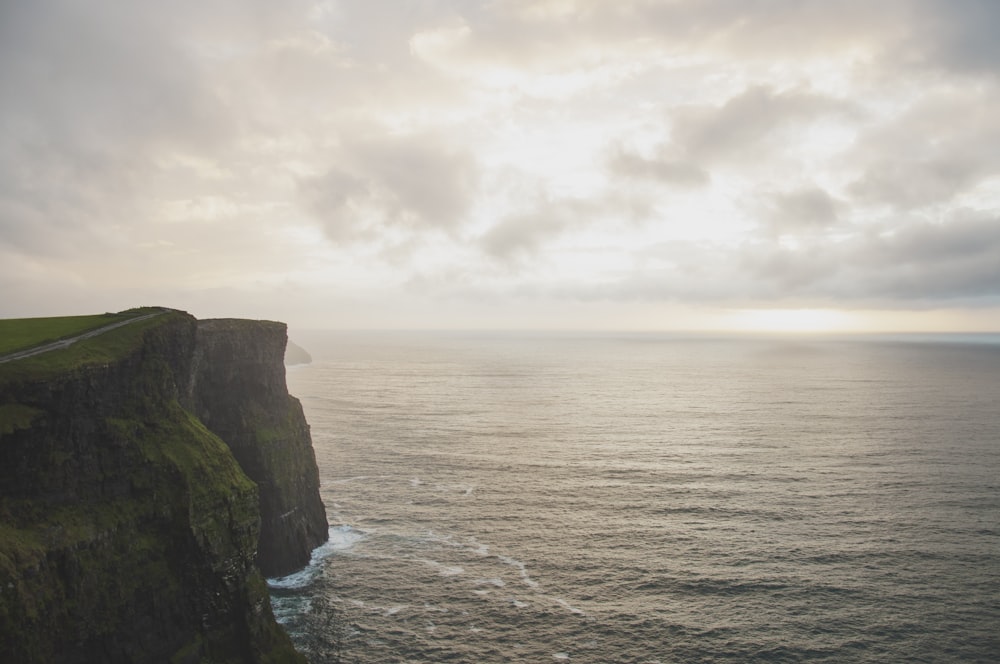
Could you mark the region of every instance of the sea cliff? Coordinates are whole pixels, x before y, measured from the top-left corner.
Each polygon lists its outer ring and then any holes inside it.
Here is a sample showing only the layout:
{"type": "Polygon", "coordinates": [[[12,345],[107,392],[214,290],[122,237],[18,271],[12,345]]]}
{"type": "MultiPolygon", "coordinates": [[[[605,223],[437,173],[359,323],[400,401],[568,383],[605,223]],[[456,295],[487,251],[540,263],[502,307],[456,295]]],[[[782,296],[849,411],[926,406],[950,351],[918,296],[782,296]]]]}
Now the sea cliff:
{"type": "Polygon", "coordinates": [[[260,566],[282,572],[304,564],[310,548],[325,539],[326,527],[308,429],[297,402],[285,391],[282,361],[285,333],[283,324],[245,321],[199,322],[185,313],[167,310],[145,319],[36,357],[0,364],[0,653],[25,663],[144,662],[304,662],[273,617],[260,566]]]}
{"type": "Polygon", "coordinates": [[[258,565],[267,577],[286,575],[308,563],[312,549],[326,541],[328,531],[325,510],[319,495],[319,477],[308,427],[299,401],[288,394],[285,381],[284,358],[287,335],[285,324],[275,322],[223,319],[202,321],[198,323],[193,366],[188,393],[192,410],[210,430],[225,441],[248,476],[259,486],[262,523],[258,551],[258,565]]]}

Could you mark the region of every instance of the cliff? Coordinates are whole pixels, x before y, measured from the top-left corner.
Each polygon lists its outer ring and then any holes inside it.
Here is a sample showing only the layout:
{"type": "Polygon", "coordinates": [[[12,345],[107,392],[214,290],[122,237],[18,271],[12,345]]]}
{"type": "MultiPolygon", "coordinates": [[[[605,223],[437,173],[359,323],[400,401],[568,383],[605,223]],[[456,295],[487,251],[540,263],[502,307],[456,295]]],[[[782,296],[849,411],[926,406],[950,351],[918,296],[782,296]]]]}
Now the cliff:
{"type": "Polygon", "coordinates": [[[257,485],[260,492],[261,528],[257,563],[267,577],[286,575],[308,564],[311,551],[327,539],[328,531],[325,509],[319,495],[319,477],[309,432],[299,401],[287,393],[283,361],[287,338],[286,327],[283,323],[226,319],[199,321],[189,395],[193,411],[207,427],[226,442],[244,471],[257,485]]]}
{"type": "MultiPolygon", "coordinates": [[[[256,356],[257,362],[226,365],[224,331],[201,335],[197,321],[182,312],[167,311],[62,349],[0,365],[0,653],[25,663],[210,662],[304,662],[273,617],[265,583],[255,563],[262,532],[262,498],[274,484],[284,505],[307,492],[288,473],[316,474],[308,432],[298,404],[285,393],[280,349],[276,366],[271,362],[284,326],[260,323],[232,324],[241,356],[256,356]],[[226,442],[198,418],[201,411],[227,435],[237,429],[242,437],[233,447],[250,447],[252,438],[266,448],[250,471],[242,467],[226,442]],[[209,387],[218,378],[231,392],[218,399],[209,387]]],[[[305,528],[313,538],[320,517],[311,501],[288,508],[311,514],[308,529],[295,519],[288,529],[272,528],[280,546],[290,545],[296,561],[309,544],[294,540],[305,528]]]]}

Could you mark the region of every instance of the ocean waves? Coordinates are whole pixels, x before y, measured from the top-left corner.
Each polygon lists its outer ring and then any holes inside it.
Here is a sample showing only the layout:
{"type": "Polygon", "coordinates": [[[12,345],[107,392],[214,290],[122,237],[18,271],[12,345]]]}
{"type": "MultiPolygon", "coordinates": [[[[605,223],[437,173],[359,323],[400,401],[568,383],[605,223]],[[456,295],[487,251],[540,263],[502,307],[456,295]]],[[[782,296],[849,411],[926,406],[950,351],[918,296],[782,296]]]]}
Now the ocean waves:
{"type": "Polygon", "coordinates": [[[425,336],[362,359],[344,338],[322,359],[289,375],[293,393],[319,395],[303,400],[314,434],[325,496],[332,519],[331,540],[300,575],[269,581],[280,618],[303,644],[314,602],[333,603],[347,628],[346,651],[357,662],[765,662],[990,661],[1000,649],[1000,504],[995,477],[1000,477],[1000,418],[984,403],[1000,403],[1000,357],[989,347],[959,374],[944,371],[932,348],[833,343],[814,353],[784,355],[753,342],[615,344],[491,338],[466,340],[460,354],[425,336]]]}

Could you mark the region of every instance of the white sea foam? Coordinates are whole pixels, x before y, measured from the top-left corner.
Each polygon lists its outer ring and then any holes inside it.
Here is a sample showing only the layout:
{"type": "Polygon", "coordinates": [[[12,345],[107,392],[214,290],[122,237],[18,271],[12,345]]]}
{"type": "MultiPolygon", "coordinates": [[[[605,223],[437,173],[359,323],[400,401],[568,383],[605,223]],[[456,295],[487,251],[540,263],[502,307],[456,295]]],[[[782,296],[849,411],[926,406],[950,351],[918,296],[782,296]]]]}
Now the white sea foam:
{"type": "Polygon", "coordinates": [[[426,559],[422,559],[421,562],[435,568],[441,576],[455,576],[463,574],[465,570],[460,566],[452,566],[446,565],[437,561],[426,559]]]}
{"type": "Polygon", "coordinates": [[[552,655],[553,659],[558,660],[570,660],[570,655],[565,652],[559,652],[552,655]]]}
{"type": "Polygon", "coordinates": [[[366,533],[355,529],[348,525],[343,525],[330,528],[328,542],[321,546],[317,551],[325,547],[329,546],[331,551],[345,551],[350,549],[358,542],[365,538],[366,533]]]}
{"type": "Polygon", "coordinates": [[[476,585],[491,585],[503,588],[506,584],[502,579],[498,578],[480,578],[475,581],[476,585]]]}
{"type": "Polygon", "coordinates": [[[531,578],[527,571],[524,563],[518,560],[509,557],[497,555],[497,558],[503,563],[514,567],[518,569],[524,583],[530,587],[537,588],[539,584],[531,578]]]}
{"type": "Polygon", "coordinates": [[[319,572],[318,568],[314,568],[311,564],[298,572],[282,577],[267,579],[267,583],[270,588],[294,589],[303,588],[309,585],[315,578],[319,572]]]}
{"type": "Polygon", "coordinates": [[[573,606],[569,604],[566,600],[559,598],[553,598],[556,602],[568,610],[572,613],[579,615],[587,615],[584,611],[573,606]]]}
{"type": "Polygon", "coordinates": [[[310,600],[305,600],[301,597],[272,597],[272,608],[275,619],[279,624],[286,625],[292,621],[299,615],[306,611],[311,604],[310,600]]]}
{"type": "Polygon", "coordinates": [[[445,607],[436,606],[428,603],[424,603],[424,610],[430,612],[448,613],[449,609],[445,607]]]}
{"type": "Polygon", "coordinates": [[[484,557],[489,555],[489,545],[478,542],[475,537],[468,537],[467,540],[468,544],[468,548],[472,549],[477,555],[484,557]]]}
{"type": "Polygon", "coordinates": [[[458,542],[455,542],[452,535],[441,535],[432,530],[427,530],[425,537],[428,541],[430,541],[446,545],[447,546],[458,548],[462,548],[466,545],[458,542]]]}
{"type": "Polygon", "coordinates": [[[365,538],[365,533],[354,529],[348,525],[342,525],[329,528],[328,539],[329,540],[312,551],[309,564],[301,570],[283,577],[267,579],[268,586],[272,588],[295,589],[306,587],[319,575],[322,569],[322,562],[336,551],[348,551],[356,543],[365,538]]]}

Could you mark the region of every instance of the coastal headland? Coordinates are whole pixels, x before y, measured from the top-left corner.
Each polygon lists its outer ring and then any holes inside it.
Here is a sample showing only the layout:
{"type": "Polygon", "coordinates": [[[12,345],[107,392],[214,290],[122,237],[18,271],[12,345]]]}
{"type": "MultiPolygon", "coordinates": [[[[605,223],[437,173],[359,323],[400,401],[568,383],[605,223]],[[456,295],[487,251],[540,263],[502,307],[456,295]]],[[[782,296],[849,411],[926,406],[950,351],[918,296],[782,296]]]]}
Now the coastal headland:
{"type": "Polygon", "coordinates": [[[160,308],[144,308],[104,316],[0,321],[5,362],[0,363],[0,648],[20,662],[305,662],[273,617],[264,577],[288,573],[307,564],[311,550],[326,540],[328,529],[309,430],[298,401],[286,393],[283,362],[287,333],[283,323],[231,319],[199,321],[184,312],[160,308]]]}

